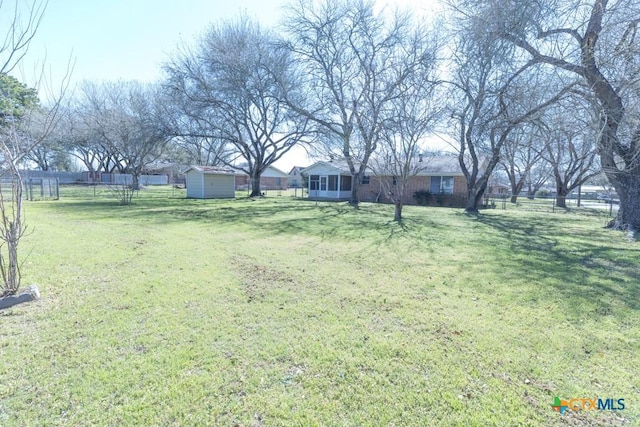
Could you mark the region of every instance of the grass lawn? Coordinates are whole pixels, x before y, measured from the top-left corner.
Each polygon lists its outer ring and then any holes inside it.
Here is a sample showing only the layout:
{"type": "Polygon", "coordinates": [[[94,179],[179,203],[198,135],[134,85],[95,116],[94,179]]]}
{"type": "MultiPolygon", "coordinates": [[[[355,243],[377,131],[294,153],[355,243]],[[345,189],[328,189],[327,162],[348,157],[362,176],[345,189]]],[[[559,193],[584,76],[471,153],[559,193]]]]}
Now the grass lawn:
{"type": "Polygon", "coordinates": [[[604,219],[571,211],[555,213],[494,209],[473,218],[456,209],[407,207],[403,226],[393,223],[393,206],[364,204],[357,211],[342,203],[319,203],[274,196],[259,200],[185,200],[183,191],[153,188],[140,193],[131,206],[121,206],[108,198],[62,188],[62,200],[26,203],[30,235],[23,240],[23,285],[38,283],[43,299],[0,312],[0,426],[305,426],[454,425],[469,426],[640,425],[640,242],[627,242],[624,234],[603,229],[604,219]],[[568,411],[561,415],[550,408],[554,398],[625,398],[624,411],[568,411]]]}

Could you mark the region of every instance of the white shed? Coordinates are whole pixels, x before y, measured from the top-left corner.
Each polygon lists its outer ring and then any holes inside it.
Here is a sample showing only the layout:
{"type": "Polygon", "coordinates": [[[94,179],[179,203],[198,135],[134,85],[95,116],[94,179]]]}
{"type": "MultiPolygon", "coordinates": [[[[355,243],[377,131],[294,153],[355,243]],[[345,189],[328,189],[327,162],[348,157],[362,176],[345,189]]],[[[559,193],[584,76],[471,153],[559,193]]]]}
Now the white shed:
{"type": "Polygon", "coordinates": [[[230,168],[221,167],[199,166],[192,166],[184,171],[186,182],[187,198],[198,198],[202,199],[217,198],[235,198],[235,179],[236,171],[230,168]]]}

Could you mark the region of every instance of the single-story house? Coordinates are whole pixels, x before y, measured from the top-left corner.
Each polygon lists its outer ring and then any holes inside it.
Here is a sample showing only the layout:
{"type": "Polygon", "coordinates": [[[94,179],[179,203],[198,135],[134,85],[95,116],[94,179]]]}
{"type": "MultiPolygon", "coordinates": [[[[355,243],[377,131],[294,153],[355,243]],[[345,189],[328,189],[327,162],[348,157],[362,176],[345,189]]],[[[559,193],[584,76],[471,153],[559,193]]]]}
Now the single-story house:
{"type": "Polygon", "coordinates": [[[489,197],[495,197],[499,198],[506,197],[511,195],[511,186],[505,184],[494,182],[490,182],[487,187],[486,192],[485,190],[485,195],[489,197]]]}
{"type": "Polygon", "coordinates": [[[145,166],[143,173],[146,175],[166,175],[168,178],[168,183],[176,185],[184,185],[185,181],[184,170],[188,169],[189,165],[175,163],[161,162],[155,162],[145,166]]]}
{"type": "MultiPolygon", "coordinates": [[[[432,204],[452,206],[463,205],[466,195],[466,181],[456,156],[435,156],[424,158],[424,167],[408,180],[403,199],[403,204],[432,204]]],[[[340,161],[321,162],[309,166],[301,172],[308,177],[307,189],[310,199],[323,200],[348,200],[351,195],[353,177],[346,162],[340,161]]],[[[358,190],[359,201],[364,201],[388,203],[392,202],[394,188],[397,188],[397,177],[384,174],[377,174],[369,169],[364,177],[358,190]]]]}
{"type": "Polygon", "coordinates": [[[227,167],[195,166],[191,166],[184,171],[187,194],[187,198],[198,198],[202,199],[217,198],[235,198],[235,182],[237,170],[227,167]]]}
{"type": "MultiPolygon", "coordinates": [[[[288,188],[288,183],[289,175],[279,169],[272,166],[268,166],[261,176],[260,183],[261,190],[284,190],[288,188]]],[[[236,190],[247,190],[251,189],[251,178],[244,172],[236,169],[236,190]]]]}
{"type": "Polygon", "coordinates": [[[302,188],[304,184],[304,179],[301,171],[305,169],[305,167],[295,166],[290,170],[289,175],[288,183],[290,188],[302,188]]]}

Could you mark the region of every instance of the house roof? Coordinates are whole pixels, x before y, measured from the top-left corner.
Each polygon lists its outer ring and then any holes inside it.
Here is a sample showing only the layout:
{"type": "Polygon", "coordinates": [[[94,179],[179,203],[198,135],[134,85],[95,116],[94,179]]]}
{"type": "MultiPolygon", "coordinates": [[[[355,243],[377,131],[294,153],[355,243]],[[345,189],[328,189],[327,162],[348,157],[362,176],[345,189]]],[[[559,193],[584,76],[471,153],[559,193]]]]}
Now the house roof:
{"type": "Polygon", "coordinates": [[[203,174],[220,175],[237,175],[241,173],[233,168],[226,167],[214,166],[200,166],[192,165],[183,172],[185,174],[191,170],[194,170],[198,172],[203,174]]]}
{"type": "MultiPolygon", "coordinates": [[[[423,156],[421,163],[417,158],[414,163],[414,167],[419,171],[415,174],[424,176],[435,175],[462,175],[463,173],[458,160],[458,157],[453,155],[444,155],[442,156],[423,156]]],[[[345,160],[334,160],[329,162],[325,161],[319,161],[301,171],[302,174],[307,174],[314,169],[321,166],[331,169],[344,175],[351,175],[350,168],[345,160]]],[[[392,175],[381,171],[377,173],[373,170],[374,168],[367,167],[366,173],[373,176],[378,175],[392,175]]],[[[356,161],[355,167],[360,167],[356,161]]],[[[384,170],[384,167],[374,169],[384,170]]]]}
{"type": "MultiPolygon", "coordinates": [[[[333,160],[331,161],[319,161],[301,170],[301,173],[306,175],[312,170],[318,167],[324,166],[324,167],[332,169],[341,174],[346,175],[351,175],[350,169],[346,160],[333,160]]],[[[355,166],[359,168],[359,163],[356,162],[355,166]]]]}
{"type": "Polygon", "coordinates": [[[450,156],[427,156],[423,157],[424,168],[419,171],[418,175],[450,174],[461,174],[463,173],[457,156],[448,155],[450,156]]]}
{"type": "Polygon", "coordinates": [[[290,176],[294,171],[295,170],[301,171],[305,169],[307,167],[299,166],[294,166],[290,169],[289,174],[290,176]]]}
{"type": "MultiPolygon", "coordinates": [[[[290,176],[281,170],[273,166],[268,166],[262,174],[262,176],[267,177],[276,177],[287,178],[290,176]]],[[[248,174],[239,168],[243,167],[247,168],[249,166],[245,163],[240,164],[233,168],[236,172],[237,175],[246,175],[248,174]]]]}
{"type": "Polygon", "coordinates": [[[263,176],[278,176],[278,175],[283,178],[286,178],[290,176],[285,172],[273,166],[269,166],[263,173],[263,176]]]}

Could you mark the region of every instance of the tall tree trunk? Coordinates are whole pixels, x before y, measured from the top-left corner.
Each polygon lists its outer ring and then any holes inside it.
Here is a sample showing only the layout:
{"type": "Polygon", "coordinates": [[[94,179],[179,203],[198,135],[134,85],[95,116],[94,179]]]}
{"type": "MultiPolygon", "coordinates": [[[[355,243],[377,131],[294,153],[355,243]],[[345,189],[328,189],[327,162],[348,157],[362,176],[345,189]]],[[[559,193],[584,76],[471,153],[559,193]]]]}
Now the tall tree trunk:
{"type": "Polygon", "coordinates": [[[557,194],[556,199],[556,206],[562,208],[566,208],[566,195],[563,195],[557,194]]]}
{"type": "Polygon", "coordinates": [[[250,198],[251,197],[261,197],[262,195],[260,184],[261,176],[255,172],[250,176],[252,192],[251,190],[250,198]]]}
{"type": "Polygon", "coordinates": [[[521,178],[516,184],[512,183],[512,193],[511,197],[510,202],[515,204],[517,201],[518,196],[522,190],[522,189],[524,185],[524,178],[521,178]]]}
{"type": "Polygon", "coordinates": [[[476,181],[475,185],[469,185],[468,183],[466,206],[465,211],[468,213],[478,213],[479,208],[482,204],[482,200],[487,187],[487,179],[481,178],[476,181]]]}
{"type": "Polygon", "coordinates": [[[359,203],[358,191],[360,186],[361,181],[361,177],[359,173],[355,173],[357,174],[353,174],[352,181],[352,185],[351,194],[349,202],[349,206],[350,205],[357,208],[359,203]]]}
{"type": "Polygon", "coordinates": [[[569,192],[565,185],[561,183],[557,183],[556,188],[556,206],[562,208],[566,208],[566,198],[569,192]]]}
{"type": "Polygon", "coordinates": [[[133,174],[132,172],[132,180],[131,189],[134,190],[139,190],[140,188],[139,178],[139,174],[134,172],[133,174]]]}
{"type": "Polygon", "coordinates": [[[609,228],[625,230],[630,230],[636,232],[640,231],[640,174],[620,174],[610,177],[618,195],[620,203],[618,213],[615,219],[610,222],[608,226],[609,228]]]}
{"type": "Polygon", "coordinates": [[[402,212],[403,204],[401,200],[395,203],[394,221],[399,222],[403,221],[402,220],[402,212]]]}

